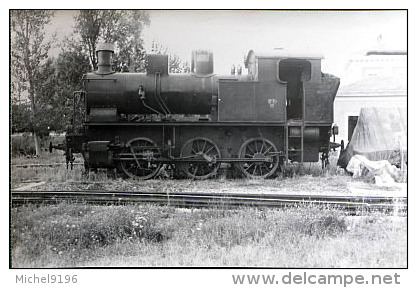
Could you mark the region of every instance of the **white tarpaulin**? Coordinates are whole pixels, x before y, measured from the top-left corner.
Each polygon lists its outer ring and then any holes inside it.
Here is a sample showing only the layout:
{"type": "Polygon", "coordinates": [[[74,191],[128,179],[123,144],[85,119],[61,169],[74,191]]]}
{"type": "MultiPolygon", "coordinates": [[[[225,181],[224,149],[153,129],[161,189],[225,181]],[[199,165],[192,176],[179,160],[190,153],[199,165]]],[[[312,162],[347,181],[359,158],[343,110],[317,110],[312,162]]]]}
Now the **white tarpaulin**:
{"type": "Polygon", "coordinates": [[[402,182],[402,174],[400,169],[395,166],[391,164],[386,160],[376,161],[370,161],[365,157],[361,155],[354,155],[350,160],[348,166],[347,164],[346,170],[352,173],[354,178],[366,176],[370,176],[374,177],[376,186],[391,186],[395,184],[395,182],[402,182]]]}

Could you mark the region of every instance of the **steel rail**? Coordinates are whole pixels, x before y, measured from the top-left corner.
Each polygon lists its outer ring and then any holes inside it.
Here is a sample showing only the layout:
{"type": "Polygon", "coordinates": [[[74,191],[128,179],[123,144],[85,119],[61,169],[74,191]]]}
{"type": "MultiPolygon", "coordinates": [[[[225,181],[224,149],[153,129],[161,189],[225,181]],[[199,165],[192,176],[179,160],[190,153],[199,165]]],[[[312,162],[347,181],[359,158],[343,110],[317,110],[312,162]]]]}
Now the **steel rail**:
{"type": "MultiPolygon", "coordinates": [[[[24,168],[41,167],[50,167],[52,168],[61,166],[65,166],[67,164],[65,163],[52,163],[44,164],[46,163],[40,164],[35,164],[31,163],[33,164],[11,164],[11,167],[20,168],[24,168]]],[[[73,165],[85,165],[82,163],[73,163],[73,165]]]]}
{"type": "Polygon", "coordinates": [[[64,201],[103,204],[155,203],[180,207],[194,208],[205,207],[228,207],[249,206],[278,208],[304,205],[308,205],[326,207],[334,207],[346,210],[354,214],[366,211],[374,211],[393,212],[403,215],[407,213],[407,197],[401,197],[357,196],[337,196],[315,195],[301,195],[257,194],[227,193],[206,193],[176,192],[126,192],[112,191],[104,192],[96,190],[97,191],[23,191],[11,190],[11,200],[13,206],[31,203],[42,203],[46,204],[57,203],[64,201]]]}
{"type": "Polygon", "coordinates": [[[201,196],[233,197],[239,196],[237,197],[262,198],[277,198],[275,197],[290,199],[299,198],[306,199],[304,198],[313,199],[349,199],[353,201],[363,200],[380,201],[384,201],[394,199],[406,200],[408,198],[406,197],[371,196],[345,195],[325,195],[303,194],[283,194],[261,193],[240,193],[208,192],[173,192],[169,191],[159,192],[150,192],[128,191],[121,191],[83,190],[52,190],[54,191],[42,190],[35,191],[29,190],[24,190],[12,189],[11,192],[14,193],[28,194],[35,193],[45,193],[68,194],[87,194],[91,195],[95,194],[102,195],[118,194],[123,195],[136,195],[136,196],[152,194],[157,195],[178,195],[201,196]]]}

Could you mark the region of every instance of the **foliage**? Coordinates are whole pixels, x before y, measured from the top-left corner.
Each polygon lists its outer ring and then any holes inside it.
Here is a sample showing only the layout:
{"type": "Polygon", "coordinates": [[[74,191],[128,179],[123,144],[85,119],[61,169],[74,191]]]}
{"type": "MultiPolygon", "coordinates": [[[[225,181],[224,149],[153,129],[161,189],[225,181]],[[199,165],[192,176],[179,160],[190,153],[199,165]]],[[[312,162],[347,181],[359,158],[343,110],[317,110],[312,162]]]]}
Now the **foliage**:
{"type": "MultiPolygon", "coordinates": [[[[50,130],[64,131],[70,125],[78,124],[70,122],[69,116],[72,112],[72,101],[67,100],[72,98],[73,92],[82,89],[82,76],[97,67],[96,51],[96,44],[100,41],[114,42],[117,46],[114,65],[118,67],[123,63],[127,65],[130,71],[143,72],[146,66],[145,60],[146,56],[141,35],[144,26],[150,24],[149,15],[143,11],[121,10],[82,10],[75,18],[75,34],[68,37],[60,43],[62,48],[56,60],[47,55],[56,40],[53,36],[48,42],[45,35],[45,29],[54,15],[53,11],[45,10],[11,10],[11,84],[12,97],[11,102],[12,120],[11,127],[13,132],[24,132],[31,131],[37,133],[50,130]]],[[[171,72],[183,72],[185,67],[177,56],[170,57],[171,72]]]]}
{"type": "Polygon", "coordinates": [[[97,70],[96,46],[99,41],[108,42],[114,42],[117,46],[116,61],[120,64],[124,63],[131,67],[134,72],[139,72],[144,70],[144,66],[145,54],[141,34],[144,26],[150,24],[149,16],[146,12],[135,10],[81,10],[78,16],[75,17],[75,32],[80,35],[85,50],[89,56],[90,63],[92,70],[97,70]]]}
{"type": "Polygon", "coordinates": [[[67,99],[71,92],[82,88],[82,76],[89,71],[89,60],[87,56],[83,53],[82,48],[76,41],[73,37],[68,37],[63,41],[61,51],[57,60],[58,78],[60,82],[60,87],[61,93],[66,93],[67,99]]]}
{"type": "Polygon", "coordinates": [[[40,65],[37,72],[34,76],[35,82],[43,85],[37,85],[34,89],[36,96],[35,103],[12,101],[12,132],[36,131],[40,133],[46,132],[51,130],[56,131],[64,131],[68,122],[67,115],[69,115],[68,109],[73,108],[66,106],[66,101],[72,94],[72,92],[81,88],[80,81],[82,74],[86,72],[85,57],[77,58],[78,54],[75,52],[65,52],[60,54],[58,60],[50,58],[40,65]],[[33,108],[38,112],[35,114],[31,113],[33,108]]]}
{"type": "Polygon", "coordinates": [[[53,14],[51,11],[43,10],[11,10],[12,43],[11,56],[11,65],[13,85],[15,92],[21,93],[28,90],[28,95],[32,105],[33,114],[36,114],[34,109],[36,102],[35,96],[37,91],[43,84],[39,80],[38,74],[42,63],[47,58],[47,54],[52,44],[52,41],[45,41],[45,33],[44,28],[50,21],[53,14]]]}
{"type": "Polygon", "coordinates": [[[40,66],[40,68],[36,76],[37,82],[43,84],[36,87],[37,100],[35,105],[38,112],[34,120],[34,128],[36,131],[63,130],[62,121],[61,122],[62,116],[62,99],[56,88],[58,85],[58,80],[56,76],[56,67],[53,59],[48,58],[44,64],[40,66]]]}
{"type": "Polygon", "coordinates": [[[12,46],[11,52],[12,68],[12,75],[18,80],[12,84],[17,91],[23,91],[28,90],[32,102],[34,95],[34,90],[40,83],[36,83],[36,77],[39,67],[43,60],[47,58],[47,54],[52,44],[52,41],[45,41],[45,33],[44,28],[50,21],[53,15],[53,12],[46,10],[11,10],[12,46]]]}
{"type": "Polygon", "coordinates": [[[12,98],[11,109],[11,127],[12,133],[16,133],[28,131],[32,131],[30,122],[31,120],[31,108],[30,102],[23,102],[13,99],[12,98]]]}
{"type": "Polygon", "coordinates": [[[169,56],[169,72],[172,73],[186,73],[190,72],[190,66],[188,62],[183,62],[177,55],[168,53],[168,48],[153,41],[151,49],[151,53],[156,54],[164,54],[164,55],[168,54],[169,56]]]}
{"type": "Polygon", "coordinates": [[[59,104],[61,115],[64,115],[65,121],[61,121],[68,129],[68,125],[72,125],[78,128],[81,126],[81,122],[83,118],[83,111],[78,110],[82,109],[82,105],[76,105],[79,109],[73,112],[73,104],[72,100],[74,91],[79,91],[83,89],[83,85],[82,81],[83,75],[87,73],[90,69],[88,57],[83,52],[81,47],[73,38],[69,37],[64,40],[61,51],[58,57],[56,65],[57,67],[57,77],[58,83],[57,88],[57,92],[60,96],[61,101],[59,104]],[[70,115],[73,113],[77,114],[73,117],[76,123],[71,123],[70,115]]]}
{"type": "Polygon", "coordinates": [[[170,53],[169,58],[169,72],[172,73],[189,73],[191,68],[190,67],[188,61],[184,62],[176,55],[171,55],[170,53]]]}

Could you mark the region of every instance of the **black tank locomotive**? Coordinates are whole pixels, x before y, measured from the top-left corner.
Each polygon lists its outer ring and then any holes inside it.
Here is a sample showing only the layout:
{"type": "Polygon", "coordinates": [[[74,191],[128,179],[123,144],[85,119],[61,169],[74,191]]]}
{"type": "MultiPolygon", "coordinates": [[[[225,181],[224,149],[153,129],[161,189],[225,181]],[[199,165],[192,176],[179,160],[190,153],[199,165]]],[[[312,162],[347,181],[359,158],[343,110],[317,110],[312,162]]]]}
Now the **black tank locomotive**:
{"type": "Polygon", "coordinates": [[[339,78],[321,72],[321,55],[312,54],[290,53],[280,50],[264,53],[249,52],[245,62],[248,73],[244,75],[239,72],[231,75],[221,76],[213,74],[213,54],[208,51],[193,51],[191,72],[182,74],[168,74],[168,57],[164,55],[149,55],[146,73],[120,73],[112,71],[111,62],[113,50],[111,43],[104,43],[98,49],[98,70],[84,76],[84,89],[75,93],[76,99],[81,99],[74,109],[83,108],[84,117],[81,130],[68,131],[66,139],[66,160],[72,164],[74,153],[82,153],[86,168],[118,168],[131,178],[148,179],[155,176],[163,165],[184,173],[189,178],[204,179],[214,176],[222,163],[240,171],[246,177],[263,178],[274,176],[279,166],[290,162],[316,162],[321,160],[326,164],[331,144],[330,139],[333,129],[333,103],[339,84],[339,78]]]}

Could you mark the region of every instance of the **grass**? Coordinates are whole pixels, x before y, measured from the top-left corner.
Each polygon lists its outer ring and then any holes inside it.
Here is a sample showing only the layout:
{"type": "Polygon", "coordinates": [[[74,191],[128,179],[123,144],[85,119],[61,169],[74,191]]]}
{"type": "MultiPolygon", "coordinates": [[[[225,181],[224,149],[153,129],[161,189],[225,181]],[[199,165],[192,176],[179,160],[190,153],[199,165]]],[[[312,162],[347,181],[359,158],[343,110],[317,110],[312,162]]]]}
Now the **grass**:
{"type": "MultiPolygon", "coordinates": [[[[36,158],[23,156],[13,157],[11,159],[11,180],[12,186],[17,186],[27,182],[42,181],[60,183],[64,183],[72,181],[81,181],[85,178],[83,175],[84,165],[74,165],[74,170],[66,169],[65,157],[62,151],[59,152],[45,153],[36,158]],[[47,167],[49,166],[33,167],[28,167],[24,168],[15,166],[18,165],[27,165],[30,164],[62,164],[57,166],[47,167]]],[[[82,157],[81,158],[78,154],[75,161],[77,163],[82,163],[82,157]]]]}
{"type": "Polygon", "coordinates": [[[375,268],[386,267],[397,268],[406,266],[406,222],[404,218],[375,214],[353,218],[345,215],[342,211],[331,209],[321,209],[313,207],[301,207],[282,210],[243,208],[234,210],[225,210],[220,208],[189,210],[165,206],[143,205],[111,206],[95,206],[63,202],[57,205],[39,206],[32,205],[12,208],[12,267],[38,267],[131,266],[162,266],[166,267],[183,266],[296,267],[370,267],[375,268]]]}
{"type": "MultiPolygon", "coordinates": [[[[52,153],[43,153],[38,157],[17,156],[11,157],[11,162],[15,181],[17,182],[29,180],[35,173],[38,178],[44,178],[51,181],[54,177],[59,178],[53,180],[62,180],[62,175],[69,171],[66,169],[65,158],[62,151],[55,151],[52,153]],[[58,166],[44,168],[38,167],[29,168],[13,167],[14,165],[37,164],[49,164],[47,163],[63,164],[58,166]]],[[[337,155],[332,155],[330,159],[332,164],[327,169],[323,170],[321,167],[321,162],[314,163],[294,164],[288,165],[285,170],[277,174],[277,178],[302,176],[306,175],[317,176],[322,176],[337,175],[336,169],[337,155]]],[[[106,169],[103,169],[97,173],[92,172],[85,175],[85,178],[93,178],[98,177],[107,180],[108,175],[115,176],[110,173],[106,173],[106,169]]],[[[74,165],[74,170],[78,177],[83,177],[84,168],[83,165],[74,165]]],[[[217,178],[223,180],[227,178],[235,178],[227,174],[232,174],[225,171],[219,171],[217,178]]],[[[85,162],[80,154],[75,154],[76,159],[74,163],[79,164],[85,162]]],[[[166,179],[167,173],[162,173],[157,176],[157,179],[166,179]]],[[[72,177],[68,177],[68,180],[72,180],[72,177]]]]}

